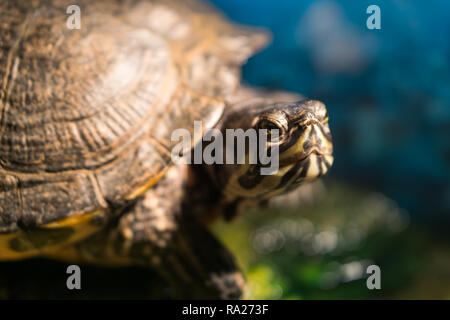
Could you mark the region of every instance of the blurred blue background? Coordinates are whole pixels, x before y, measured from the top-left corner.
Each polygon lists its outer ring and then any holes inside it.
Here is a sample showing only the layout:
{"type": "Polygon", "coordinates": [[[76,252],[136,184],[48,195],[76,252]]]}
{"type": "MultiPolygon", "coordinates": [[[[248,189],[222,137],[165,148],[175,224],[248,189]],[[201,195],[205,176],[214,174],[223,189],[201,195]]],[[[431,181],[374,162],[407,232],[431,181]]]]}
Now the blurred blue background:
{"type": "Polygon", "coordinates": [[[239,23],[267,28],[273,33],[273,42],[268,48],[249,60],[243,71],[244,81],[254,85],[291,90],[325,102],[328,108],[335,147],[335,163],[330,177],[385,194],[409,212],[414,222],[448,228],[450,220],[450,14],[450,1],[439,0],[423,1],[399,0],[393,1],[269,0],[212,0],[231,20],[239,23]],[[381,30],[369,30],[366,26],[367,6],[377,4],[381,10],[381,30]]]}

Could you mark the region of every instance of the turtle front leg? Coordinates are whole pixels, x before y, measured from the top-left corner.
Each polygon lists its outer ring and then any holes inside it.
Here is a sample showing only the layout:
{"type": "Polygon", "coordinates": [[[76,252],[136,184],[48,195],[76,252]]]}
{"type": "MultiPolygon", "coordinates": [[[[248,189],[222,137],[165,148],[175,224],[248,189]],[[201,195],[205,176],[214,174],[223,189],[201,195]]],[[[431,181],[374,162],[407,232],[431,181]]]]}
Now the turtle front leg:
{"type": "Polygon", "coordinates": [[[133,264],[151,266],[156,270],[175,288],[178,297],[185,298],[214,299],[236,299],[241,296],[244,283],[243,277],[236,265],[231,254],[202,224],[193,217],[181,214],[167,215],[168,211],[175,208],[169,208],[163,203],[169,201],[173,194],[155,198],[152,190],[122,217],[118,228],[119,234],[115,242],[115,251],[121,255],[129,257],[133,264]]]}
{"type": "Polygon", "coordinates": [[[136,265],[152,267],[175,289],[177,298],[212,299],[236,299],[241,297],[244,285],[244,279],[231,254],[199,221],[188,212],[182,212],[181,205],[181,200],[183,196],[183,182],[180,176],[180,168],[174,167],[157,184],[146,192],[144,196],[122,213],[117,224],[86,240],[71,247],[62,250],[52,256],[60,259],[88,263],[117,266],[124,265],[136,265]]]}

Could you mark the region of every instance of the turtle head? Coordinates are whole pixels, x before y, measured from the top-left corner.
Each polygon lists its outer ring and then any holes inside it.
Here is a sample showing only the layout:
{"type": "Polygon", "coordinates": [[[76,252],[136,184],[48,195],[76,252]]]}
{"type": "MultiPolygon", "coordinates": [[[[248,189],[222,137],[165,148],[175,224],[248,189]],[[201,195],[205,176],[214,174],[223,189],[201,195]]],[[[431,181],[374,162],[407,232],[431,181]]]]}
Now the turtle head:
{"type": "MultiPolygon", "coordinates": [[[[297,102],[257,103],[248,105],[243,108],[231,109],[225,117],[222,124],[222,131],[230,129],[241,129],[245,132],[250,132],[249,128],[256,132],[256,141],[251,139],[246,140],[247,151],[244,160],[234,157],[235,163],[222,165],[216,172],[225,194],[231,198],[253,198],[266,199],[293,189],[303,182],[310,181],[322,176],[327,172],[333,163],[331,134],[328,123],[328,114],[325,106],[322,102],[314,100],[302,100],[297,102]]],[[[230,148],[228,138],[225,145],[228,153],[230,148]]],[[[237,146],[232,146],[234,153],[237,146]]],[[[250,134],[245,138],[251,138],[250,134]]]]}

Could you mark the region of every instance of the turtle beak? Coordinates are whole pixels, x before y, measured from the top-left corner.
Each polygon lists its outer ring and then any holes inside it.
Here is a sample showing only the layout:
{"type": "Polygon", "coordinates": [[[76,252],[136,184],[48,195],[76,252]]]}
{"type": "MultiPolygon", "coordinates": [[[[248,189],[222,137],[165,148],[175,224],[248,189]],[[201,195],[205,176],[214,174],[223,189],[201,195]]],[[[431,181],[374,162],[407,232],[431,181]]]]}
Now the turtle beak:
{"type": "Polygon", "coordinates": [[[305,120],[295,126],[288,143],[287,143],[285,148],[281,151],[280,166],[291,164],[305,159],[313,154],[324,157],[331,166],[333,159],[332,155],[333,149],[330,132],[327,124],[322,123],[314,117],[310,116],[305,120]]]}
{"type": "Polygon", "coordinates": [[[329,155],[324,155],[313,152],[307,157],[308,163],[306,167],[306,173],[303,180],[309,181],[325,175],[332,166],[334,160],[333,156],[329,155]]]}

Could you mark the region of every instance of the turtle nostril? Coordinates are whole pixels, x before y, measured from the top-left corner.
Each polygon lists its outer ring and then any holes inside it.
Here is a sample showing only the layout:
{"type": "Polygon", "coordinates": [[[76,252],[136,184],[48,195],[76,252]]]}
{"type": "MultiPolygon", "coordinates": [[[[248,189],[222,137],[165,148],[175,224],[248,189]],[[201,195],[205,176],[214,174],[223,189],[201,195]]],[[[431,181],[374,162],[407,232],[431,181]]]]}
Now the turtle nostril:
{"type": "Polygon", "coordinates": [[[307,114],[306,112],[304,119],[301,123],[303,124],[301,125],[308,126],[315,125],[320,122],[316,118],[313,113],[308,112],[307,114]]]}

